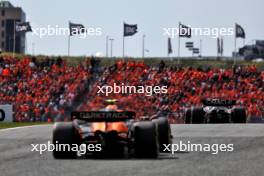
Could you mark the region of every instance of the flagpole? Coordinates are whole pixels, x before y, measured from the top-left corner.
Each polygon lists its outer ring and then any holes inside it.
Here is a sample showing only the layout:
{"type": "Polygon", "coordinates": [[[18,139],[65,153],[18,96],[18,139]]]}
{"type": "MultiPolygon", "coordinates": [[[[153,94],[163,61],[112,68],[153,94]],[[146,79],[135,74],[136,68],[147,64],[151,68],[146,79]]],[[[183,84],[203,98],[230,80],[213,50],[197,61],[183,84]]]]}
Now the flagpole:
{"type": "Polygon", "coordinates": [[[70,55],[70,34],[68,37],[68,58],[70,55]]]}
{"type": "Polygon", "coordinates": [[[123,40],[122,47],[123,45],[122,52],[122,56],[124,60],[125,50],[125,41],[124,34],[125,28],[124,30],[125,22],[123,22],[123,40]]]}
{"type": "Polygon", "coordinates": [[[169,37],[167,40],[167,57],[169,58],[170,53],[169,52],[169,37]]]}
{"type": "Polygon", "coordinates": [[[180,29],[181,22],[179,22],[179,31],[178,44],[178,66],[180,62],[180,37],[181,27],[180,29]]]}
{"type": "Polygon", "coordinates": [[[200,39],[200,55],[202,58],[202,39],[200,39]]]}
{"type": "Polygon", "coordinates": [[[14,19],[14,28],[13,41],[13,59],[15,57],[15,53],[16,41],[16,22],[14,19]]]}
{"type": "Polygon", "coordinates": [[[234,40],[234,54],[233,58],[234,56],[233,65],[237,64],[236,63],[236,43],[237,37],[236,39],[236,35],[235,33],[234,40]]]}
{"type": "Polygon", "coordinates": [[[145,56],[145,36],[146,38],[145,33],[142,37],[142,58],[146,57],[145,56]]]}
{"type": "Polygon", "coordinates": [[[114,39],[112,38],[108,39],[110,40],[110,56],[112,59],[113,55],[113,43],[114,39]]]}
{"type": "Polygon", "coordinates": [[[123,52],[122,56],[123,54],[123,58],[124,60],[125,52],[125,38],[123,34],[123,52]]]}
{"type": "Polygon", "coordinates": [[[219,38],[220,44],[220,53],[219,54],[221,58],[222,56],[222,37],[219,38]]]}
{"type": "Polygon", "coordinates": [[[169,48],[169,39],[167,39],[167,57],[169,58],[170,57],[169,48]]]}
{"type": "Polygon", "coordinates": [[[68,58],[70,55],[70,43],[71,29],[71,21],[69,21],[69,30],[68,43],[68,58]]]}
{"type": "Polygon", "coordinates": [[[27,53],[27,38],[25,33],[25,48],[24,51],[26,55],[27,53]]]}
{"type": "Polygon", "coordinates": [[[216,40],[216,45],[217,43],[216,49],[217,53],[216,57],[218,57],[219,53],[219,37],[217,37],[216,40]]]}
{"type": "Polygon", "coordinates": [[[137,33],[137,24],[132,25],[126,24],[124,21],[123,24],[124,25],[123,28],[124,32],[123,30],[123,58],[127,57],[125,55],[125,37],[128,36],[132,36],[137,33]]]}
{"type": "Polygon", "coordinates": [[[223,57],[223,53],[224,51],[223,46],[224,48],[223,44],[224,46],[224,39],[225,38],[221,37],[221,57],[223,57]]]}
{"type": "Polygon", "coordinates": [[[34,57],[35,53],[35,43],[33,41],[32,46],[32,54],[34,57]]]}
{"type": "Polygon", "coordinates": [[[169,37],[167,41],[167,57],[171,59],[170,57],[172,56],[170,55],[173,51],[172,50],[171,38],[169,37]]]}
{"type": "Polygon", "coordinates": [[[106,39],[106,57],[108,57],[108,40],[109,36],[107,34],[106,39]]]}

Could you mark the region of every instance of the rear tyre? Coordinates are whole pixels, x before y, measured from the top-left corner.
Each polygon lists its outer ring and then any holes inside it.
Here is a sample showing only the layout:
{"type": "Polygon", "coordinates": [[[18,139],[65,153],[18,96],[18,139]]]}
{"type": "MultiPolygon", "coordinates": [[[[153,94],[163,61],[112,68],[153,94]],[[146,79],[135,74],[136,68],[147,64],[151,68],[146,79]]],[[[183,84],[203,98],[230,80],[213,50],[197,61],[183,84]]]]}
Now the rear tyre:
{"type": "Polygon", "coordinates": [[[204,113],[203,108],[199,107],[195,107],[191,109],[191,122],[194,124],[203,124],[204,122],[204,113]]]}
{"type": "Polygon", "coordinates": [[[234,108],[233,112],[232,113],[232,119],[233,123],[245,123],[247,122],[247,118],[245,109],[241,107],[237,108],[234,108]]]}
{"type": "Polygon", "coordinates": [[[185,113],[185,124],[190,124],[191,122],[191,109],[187,109],[187,111],[185,113]]]}
{"type": "Polygon", "coordinates": [[[158,133],[156,124],[150,121],[139,122],[135,123],[134,128],[134,140],[135,138],[134,148],[135,156],[139,158],[157,158],[159,154],[159,150],[158,133]]]}
{"type": "Polygon", "coordinates": [[[77,152],[75,151],[71,151],[72,145],[75,143],[73,142],[77,139],[74,139],[75,134],[75,130],[73,126],[72,122],[58,122],[57,124],[56,122],[53,132],[53,143],[54,145],[59,144],[65,144],[70,146],[71,147],[69,151],[67,147],[65,148],[68,150],[63,151],[53,150],[53,155],[55,159],[75,159],[77,156],[77,152]]]}
{"type": "Polygon", "coordinates": [[[164,145],[167,145],[172,143],[171,138],[172,138],[171,134],[171,130],[170,125],[168,119],[164,117],[160,117],[160,118],[152,120],[157,125],[158,129],[159,148],[159,149],[161,153],[164,149],[164,145]]]}

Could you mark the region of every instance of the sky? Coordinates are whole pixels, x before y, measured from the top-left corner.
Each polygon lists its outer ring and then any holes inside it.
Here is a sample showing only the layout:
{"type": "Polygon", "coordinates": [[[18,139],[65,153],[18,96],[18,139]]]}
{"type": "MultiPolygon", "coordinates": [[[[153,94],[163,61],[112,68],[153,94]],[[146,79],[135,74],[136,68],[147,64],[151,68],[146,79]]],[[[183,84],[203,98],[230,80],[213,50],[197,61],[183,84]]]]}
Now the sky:
{"type": "MultiPolygon", "coordinates": [[[[173,28],[178,27],[179,22],[193,27],[208,28],[233,28],[236,22],[242,26],[246,33],[245,44],[252,44],[253,40],[260,39],[264,39],[264,25],[263,14],[264,0],[245,0],[241,1],[229,0],[190,0],[186,1],[178,0],[108,0],[76,0],[72,1],[58,0],[47,0],[43,1],[37,0],[9,0],[14,6],[22,7],[26,15],[27,19],[31,24],[32,28],[37,28],[50,26],[53,27],[57,26],[67,28],[69,21],[82,24],[88,28],[101,28],[101,36],[89,36],[86,38],[71,37],[70,42],[70,54],[74,56],[83,56],[94,55],[98,53],[106,54],[106,37],[107,35],[114,39],[113,44],[113,56],[122,56],[123,30],[123,22],[130,24],[138,24],[138,33],[131,37],[125,37],[125,55],[128,56],[138,57],[142,56],[142,36],[145,35],[145,47],[148,51],[144,56],[151,57],[163,57],[167,56],[167,40],[168,36],[164,35],[164,28],[173,28]]],[[[68,36],[46,36],[42,38],[32,33],[27,33],[27,54],[60,55],[67,55],[68,51],[68,36]]],[[[185,38],[181,38],[180,43],[180,52],[181,56],[191,56],[190,51],[185,48],[185,42],[190,41],[194,42],[195,47],[199,47],[202,39],[202,55],[207,56],[216,56],[217,48],[216,39],[211,36],[195,36],[190,39],[185,38]]],[[[231,56],[234,46],[234,36],[224,36],[224,56],[231,56]]],[[[178,56],[178,36],[172,39],[173,54],[170,56],[178,56]]],[[[243,39],[237,39],[237,47],[243,46],[243,39]]]]}

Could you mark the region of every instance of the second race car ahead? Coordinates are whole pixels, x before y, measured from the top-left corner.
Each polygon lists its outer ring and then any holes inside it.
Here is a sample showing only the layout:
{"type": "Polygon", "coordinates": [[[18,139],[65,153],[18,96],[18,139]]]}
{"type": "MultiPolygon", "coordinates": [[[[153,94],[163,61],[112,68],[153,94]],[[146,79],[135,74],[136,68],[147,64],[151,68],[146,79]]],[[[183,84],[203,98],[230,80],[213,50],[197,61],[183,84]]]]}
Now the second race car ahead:
{"type": "Polygon", "coordinates": [[[211,99],[207,99],[202,101],[203,102],[203,106],[199,107],[192,107],[186,111],[185,116],[185,122],[186,124],[190,124],[215,123],[245,123],[247,122],[247,118],[245,108],[241,107],[235,107],[237,101],[231,100],[211,99]]]}

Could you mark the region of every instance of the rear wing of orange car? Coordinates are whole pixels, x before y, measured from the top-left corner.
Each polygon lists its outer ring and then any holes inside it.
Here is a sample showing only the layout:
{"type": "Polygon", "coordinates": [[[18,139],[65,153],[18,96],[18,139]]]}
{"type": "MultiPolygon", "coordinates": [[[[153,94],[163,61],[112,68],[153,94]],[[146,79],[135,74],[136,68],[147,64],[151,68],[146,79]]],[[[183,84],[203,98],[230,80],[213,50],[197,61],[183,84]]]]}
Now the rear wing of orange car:
{"type": "Polygon", "coordinates": [[[89,122],[119,122],[128,120],[133,119],[135,119],[136,115],[136,113],[131,111],[116,112],[116,111],[111,112],[111,111],[106,112],[98,111],[92,111],[86,112],[88,111],[84,111],[80,112],[72,112],[71,114],[71,118],[72,120],[76,119],[83,120],[89,122]]]}

